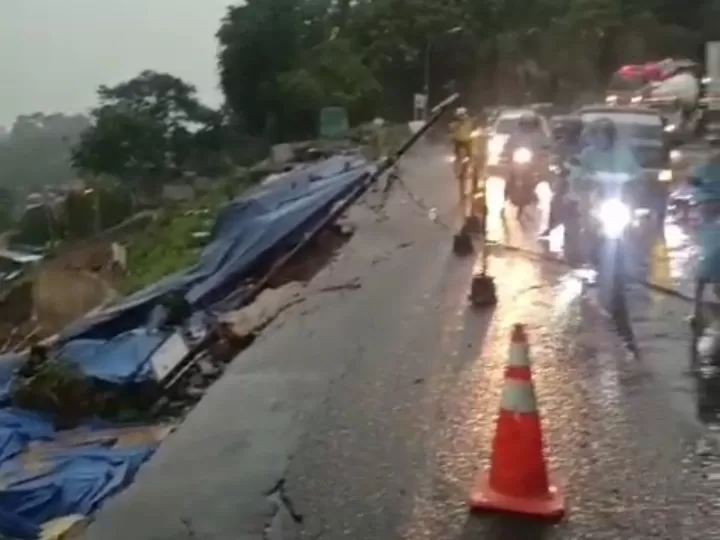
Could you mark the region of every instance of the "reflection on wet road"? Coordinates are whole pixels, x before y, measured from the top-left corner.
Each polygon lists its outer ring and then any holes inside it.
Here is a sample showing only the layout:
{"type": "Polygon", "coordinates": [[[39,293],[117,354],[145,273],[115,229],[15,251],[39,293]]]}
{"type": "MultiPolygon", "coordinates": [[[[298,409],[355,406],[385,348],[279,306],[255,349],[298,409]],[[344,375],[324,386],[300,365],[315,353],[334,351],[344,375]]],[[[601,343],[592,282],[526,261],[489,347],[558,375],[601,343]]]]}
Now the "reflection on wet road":
{"type": "MultiPolygon", "coordinates": [[[[414,222],[405,212],[410,203],[400,195],[388,206],[417,236],[417,245],[405,252],[406,263],[397,263],[403,279],[391,292],[392,302],[382,301],[372,313],[373,339],[363,345],[333,389],[290,467],[286,487],[297,511],[304,515],[304,537],[316,539],[500,540],[661,539],[666,540],[719,537],[718,522],[712,515],[718,496],[694,450],[699,432],[673,400],[676,394],[695,403],[696,393],[672,387],[679,381],[686,384],[687,333],[678,314],[688,309],[656,302],[647,289],[628,284],[628,313],[644,353],[639,360],[629,356],[605,318],[589,303],[584,274],[557,263],[544,264],[518,253],[495,251],[489,262],[500,300],[493,313],[468,310],[466,296],[476,260],[455,258],[449,251],[450,237],[424,217],[414,222]],[[489,442],[494,431],[510,326],[518,321],[528,323],[536,389],[542,413],[551,468],[564,478],[571,511],[567,522],[548,530],[522,520],[468,516],[465,499],[474,474],[488,462],[489,442]]],[[[541,203],[533,218],[522,224],[512,219],[501,221],[502,179],[492,178],[488,186],[491,238],[535,252],[562,251],[561,231],[551,238],[549,249],[535,239],[547,216],[548,198],[540,192],[541,203]]],[[[406,181],[418,196],[445,217],[451,213],[454,185],[436,182],[446,171],[424,158],[405,165],[406,181]]],[[[655,244],[651,236],[637,251],[632,273],[646,265],[655,244]]],[[[364,286],[366,302],[390,295],[379,283],[364,286]]],[[[384,282],[393,279],[389,269],[384,282]]]]}
{"type": "MultiPolygon", "coordinates": [[[[683,221],[670,216],[661,231],[647,223],[641,225],[632,237],[632,249],[623,255],[626,283],[622,309],[612,310],[608,288],[596,289],[591,293],[605,309],[613,314],[616,328],[629,345],[641,349],[647,345],[638,334],[636,327],[643,331],[647,327],[669,325],[673,327],[674,347],[683,349],[672,360],[672,385],[677,380],[684,379],[679,385],[687,386],[687,364],[689,352],[689,334],[687,319],[691,309],[689,302],[670,298],[646,285],[650,284],[662,289],[675,291],[686,298],[691,298],[694,293],[695,277],[700,253],[697,241],[697,221],[693,219],[683,221]]],[[[541,255],[549,255],[563,260],[563,226],[556,228],[548,240],[538,241],[537,234],[547,223],[551,193],[547,183],[541,183],[537,190],[539,202],[533,214],[521,224],[513,219],[502,220],[504,179],[494,175],[488,179],[487,190],[490,215],[489,223],[489,239],[541,255]]],[[[700,378],[692,382],[697,403],[698,416],[703,422],[720,424],[720,373],[710,370],[702,373],[700,378]]],[[[583,284],[593,281],[592,271],[568,270],[564,294],[582,289],[583,284]]],[[[683,149],[684,157],[683,169],[685,173],[701,161],[708,151],[700,146],[683,149]]]]}
{"type": "MultiPolygon", "coordinates": [[[[700,252],[697,239],[697,219],[684,220],[671,216],[660,230],[646,223],[640,226],[632,239],[632,248],[624,254],[625,280],[624,294],[613,303],[610,299],[610,292],[602,288],[594,290],[594,298],[613,316],[615,329],[633,352],[650,360],[657,373],[663,376],[670,387],[682,389],[684,394],[679,407],[690,416],[694,416],[708,428],[708,433],[716,439],[720,436],[720,368],[704,367],[696,376],[690,375],[688,367],[690,340],[687,318],[691,310],[691,303],[659,293],[657,288],[674,291],[687,298],[693,298],[695,279],[700,252]]],[[[550,193],[547,184],[541,184],[538,189],[539,206],[533,220],[521,224],[501,221],[500,210],[503,205],[503,178],[493,177],[487,182],[491,212],[489,237],[493,240],[539,253],[563,257],[563,227],[558,227],[547,241],[536,241],[536,234],[546,223],[549,207],[550,193]]],[[[568,305],[588,289],[583,285],[593,281],[588,273],[575,269],[567,272],[558,284],[556,301],[568,305]]],[[[702,159],[702,153],[696,149],[686,153],[686,166],[691,167],[702,159]]],[[[596,389],[612,388],[613,372],[608,370],[599,378],[603,382],[596,389]]]]}
{"type": "MultiPolygon", "coordinates": [[[[685,370],[689,347],[689,336],[686,319],[691,309],[689,303],[669,311],[663,308],[664,295],[640,284],[644,283],[675,291],[689,299],[694,295],[695,278],[700,252],[697,241],[697,223],[691,220],[684,223],[670,216],[661,231],[646,223],[639,228],[632,239],[632,248],[624,256],[626,283],[622,309],[613,312],[607,290],[595,292],[601,305],[614,315],[617,328],[629,346],[643,348],[634,330],[634,321],[639,320],[670,318],[670,322],[682,332],[678,339],[687,344],[687,351],[677,360],[685,370]]],[[[492,176],[488,182],[488,196],[490,209],[489,236],[492,240],[535,252],[539,255],[548,254],[563,258],[563,227],[558,227],[547,241],[537,241],[537,234],[546,224],[551,193],[547,184],[543,183],[537,188],[539,203],[533,218],[521,224],[514,220],[503,220],[500,213],[503,203],[504,179],[492,176]]],[[[720,427],[720,371],[709,369],[702,372],[695,383],[698,418],[707,425],[720,427]]],[[[565,274],[565,285],[558,290],[561,296],[579,292],[583,287],[582,283],[592,281],[591,275],[581,270],[574,269],[565,274]]],[[[686,372],[677,377],[687,377],[686,372]]]]}

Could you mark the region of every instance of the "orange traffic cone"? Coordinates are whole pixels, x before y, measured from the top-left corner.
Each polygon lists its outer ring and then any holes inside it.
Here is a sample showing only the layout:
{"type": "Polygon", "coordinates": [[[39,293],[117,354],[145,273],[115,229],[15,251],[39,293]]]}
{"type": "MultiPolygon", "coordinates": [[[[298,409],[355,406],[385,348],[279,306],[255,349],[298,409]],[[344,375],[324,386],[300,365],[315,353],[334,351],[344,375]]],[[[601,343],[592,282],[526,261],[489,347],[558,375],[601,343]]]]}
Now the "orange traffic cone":
{"type": "Polygon", "coordinates": [[[505,384],[502,394],[500,411],[493,445],[490,469],[478,478],[469,495],[469,505],[472,510],[504,511],[546,518],[561,518],[564,514],[564,498],[558,488],[550,484],[544,454],[541,422],[538,413],[530,366],[529,347],[524,325],[516,324],[513,329],[508,363],[505,374],[505,384]]]}

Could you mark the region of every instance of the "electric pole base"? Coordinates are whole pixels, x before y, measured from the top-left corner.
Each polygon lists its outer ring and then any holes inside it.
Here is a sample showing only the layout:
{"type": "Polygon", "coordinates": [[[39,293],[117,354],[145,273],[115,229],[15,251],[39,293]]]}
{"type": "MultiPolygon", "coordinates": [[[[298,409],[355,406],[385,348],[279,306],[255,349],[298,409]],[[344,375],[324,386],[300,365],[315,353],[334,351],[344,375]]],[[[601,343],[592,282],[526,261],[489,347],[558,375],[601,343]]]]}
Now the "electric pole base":
{"type": "Polygon", "coordinates": [[[469,296],[469,300],[472,306],[480,308],[496,306],[497,302],[496,285],[493,277],[483,273],[473,276],[471,283],[471,287],[469,296]]]}
{"type": "Polygon", "coordinates": [[[471,215],[466,218],[464,228],[468,234],[480,234],[483,230],[481,219],[476,215],[471,215]]]}
{"type": "Polygon", "coordinates": [[[459,257],[466,257],[474,254],[474,248],[471,235],[470,235],[465,226],[463,226],[459,232],[453,236],[453,253],[459,257]]]}

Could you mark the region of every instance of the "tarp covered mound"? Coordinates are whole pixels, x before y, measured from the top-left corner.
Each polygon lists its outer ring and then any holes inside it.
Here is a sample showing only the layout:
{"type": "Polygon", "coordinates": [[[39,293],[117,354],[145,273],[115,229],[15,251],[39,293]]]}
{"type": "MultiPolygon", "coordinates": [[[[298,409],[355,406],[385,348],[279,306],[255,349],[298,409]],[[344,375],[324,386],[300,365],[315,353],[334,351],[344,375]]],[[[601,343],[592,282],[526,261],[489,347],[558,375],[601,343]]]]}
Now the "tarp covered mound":
{"type": "MultiPolygon", "coordinates": [[[[0,410],[0,447],[3,453],[0,468],[0,538],[33,539],[38,537],[43,523],[55,518],[75,514],[87,515],[94,511],[108,497],[129,484],[143,462],[151,456],[158,442],[141,441],[129,447],[113,447],[117,439],[112,438],[71,446],[53,445],[58,435],[49,421],[35,414],[11,408],[0,410]],[[28,453],[29,445],[47,443],[46,450],[34,456],[28,453]]],[[[102,429],[102,424],[86,430],[102,429]]]]}
{"type": "MultiPolygon", "coordinates": [[[[368,163],[356,157],[336,157],[321,163],[289,174],[250,196],[234,201],[218,217],[211,240],[196,265],[139,292],[121,303],[66,330],[61,336],[60,356],[73,361],[89,376],[111,383],[122,384],[141,381],[151,377],[150,358],[167,337],[164,333],[144,328],[158,299],[170,291],[184,291],[188,301],[199,312],[221,301],[254,266],[268,256],[297,243],[308,230],[326,218],[333,207],[360,184],[368,163]]],[[[49,420],[35,414],[8,407],[13,373],[23,360],[17,355],[0,355],[0,407],[0,453],[0,538],[37,538],[43,523],[51,519],[73,514],[90,514],[109,496],[129,484],[140,466],[154,451],[156,444],[137,444],[129,448],[113,447],[112,441],[76,446],[65,446],[49,420]],[[27,457],[30,444],[48,443],[52,449],[30,467],[27,457]]]]}
{"type": "Polygon", "coordinates": [[[355,157],[335,157],[321,164],[290,173],[288,177],[251,196],[234,201],[219,214],[213,233],[213,240],[206,248],[197,263],[187,270],[168,277],[140,291],[113,307],[70,327],[61,336],[61,342],[81,338],[106,340],[143,325],[159,298],[170,291],[186,291],[186,299],[197,309],[211,306],[235,287],[240,279],[259,261],[273,251],[295,242],[314,224],[323,219],[333,205],[356,186],[364,174],[367,163],[355,157]]]}

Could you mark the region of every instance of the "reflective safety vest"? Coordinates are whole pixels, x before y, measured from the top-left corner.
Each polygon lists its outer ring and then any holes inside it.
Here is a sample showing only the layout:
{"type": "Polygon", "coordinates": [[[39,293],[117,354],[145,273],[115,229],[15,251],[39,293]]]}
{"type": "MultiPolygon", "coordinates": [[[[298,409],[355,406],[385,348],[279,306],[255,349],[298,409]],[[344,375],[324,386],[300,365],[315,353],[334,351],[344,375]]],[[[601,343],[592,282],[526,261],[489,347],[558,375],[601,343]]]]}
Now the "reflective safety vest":
{"type": "Polygon", "coordinates": [[[473,124],[472,120],[468,119],[463,120],[455,120],[450,125],[452,136],[454,141],[462,143],[467,143],[472,140],[473,124]]]}

